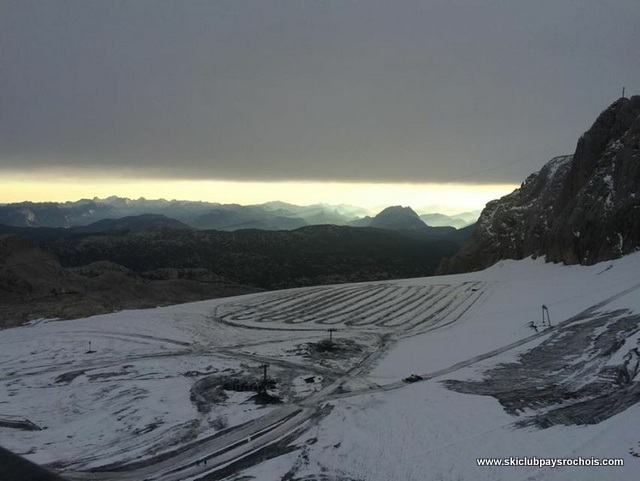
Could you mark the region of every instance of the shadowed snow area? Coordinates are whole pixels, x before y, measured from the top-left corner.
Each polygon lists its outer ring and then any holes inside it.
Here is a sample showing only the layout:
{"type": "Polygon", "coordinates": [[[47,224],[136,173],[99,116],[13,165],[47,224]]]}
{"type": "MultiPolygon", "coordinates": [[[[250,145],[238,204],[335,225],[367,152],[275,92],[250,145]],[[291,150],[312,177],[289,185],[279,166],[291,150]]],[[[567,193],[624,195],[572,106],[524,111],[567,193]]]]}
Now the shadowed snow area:
{"type": "Polygon", "coordinates": [[[640,252],[621,259],[587,267],[547,264],[542,260],[503,261],[484,271],[459,275],[284,290],[147,310],[128,311],[69,321],[43,320],[0,332],[0,445],[74,480],[204,479],[317,481],[360,480],[548,480],[601,479],[635,480],[640,466],[640,354],[640,252]],[[623,458],[623,467],[478,467],[475,458],[511,456],[549,458],[623,458]],[[551,327],[542,317],[542,305],[547,306],[551,327]]]}

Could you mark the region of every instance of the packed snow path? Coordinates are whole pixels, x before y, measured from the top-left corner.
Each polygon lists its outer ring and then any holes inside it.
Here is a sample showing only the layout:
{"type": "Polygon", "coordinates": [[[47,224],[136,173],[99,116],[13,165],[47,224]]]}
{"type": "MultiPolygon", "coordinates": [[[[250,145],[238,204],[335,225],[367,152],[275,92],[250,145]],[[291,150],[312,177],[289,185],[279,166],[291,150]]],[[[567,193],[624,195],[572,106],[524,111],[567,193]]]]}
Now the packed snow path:
{"type": "Polygon", "coordinates": [[[390,284],[352,285],[314,288],[295,292],[278,293],[257,297],[255,301],[238,304],[231,303],[221,306],[217,320],[235,325],[268,329],[287,329],[296,328],[318,329],[335,327],[350,328],[366,327],[399,328],[406,330],[423,330],[454,321],[480,298],[485,290],[484,284],[479,282],[466,282],[452,285],[402,286],[390,284]]]}

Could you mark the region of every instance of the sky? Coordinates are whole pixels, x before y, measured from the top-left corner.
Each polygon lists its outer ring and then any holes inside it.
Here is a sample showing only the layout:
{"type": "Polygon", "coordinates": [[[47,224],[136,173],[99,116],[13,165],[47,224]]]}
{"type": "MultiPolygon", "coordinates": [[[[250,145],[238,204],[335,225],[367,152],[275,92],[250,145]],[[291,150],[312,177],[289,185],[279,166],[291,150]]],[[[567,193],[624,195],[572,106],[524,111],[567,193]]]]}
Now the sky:
{"type": "Polygon", "coordinates": [[[192,199],[244,203],[277,200],[300,203],[404,204],[437,204],[448,210],[480,208],[489,200],[509,192],[552,157],[573,152],[578,138],[626,86],[627,94],[640,94],[640,3],[636,0],[459,0],[410,1],[354,0],[238,1],[1,0],[0,13],[0,202],[31,200],[72,200],[82,197],[117,195],[192,199]]]}

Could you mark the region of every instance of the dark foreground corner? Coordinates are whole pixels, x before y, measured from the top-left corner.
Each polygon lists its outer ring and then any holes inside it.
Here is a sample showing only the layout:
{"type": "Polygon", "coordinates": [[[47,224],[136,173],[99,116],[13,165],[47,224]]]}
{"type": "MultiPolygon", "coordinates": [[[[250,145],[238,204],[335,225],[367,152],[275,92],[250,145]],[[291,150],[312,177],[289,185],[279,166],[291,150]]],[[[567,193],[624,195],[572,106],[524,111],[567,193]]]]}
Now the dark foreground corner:
{"type": "Polygon", "coordinates": [[[62,477],[5,449],[0,446],[0,481],[66,481],[62,477]]]}

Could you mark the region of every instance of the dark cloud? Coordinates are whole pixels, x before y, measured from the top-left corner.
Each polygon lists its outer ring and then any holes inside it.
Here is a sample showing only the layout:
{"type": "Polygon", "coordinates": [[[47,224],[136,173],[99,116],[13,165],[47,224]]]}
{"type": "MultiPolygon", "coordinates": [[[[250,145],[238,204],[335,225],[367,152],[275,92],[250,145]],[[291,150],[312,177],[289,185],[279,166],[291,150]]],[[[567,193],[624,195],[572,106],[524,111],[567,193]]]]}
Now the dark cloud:
{"type": "Polygon", "coordinates": [[[0,168],[22,170],[54,167],[113,170],[138,166],[142,175],[247,179],[335,179],[339,180],[517,182],[555,155],[571,152],[578,137],[627,84],[629,93],[639,93],[640,4],[637,0],[511,1],[215,1],[44,1],[6,0],[0,4],[0,168]]]}

